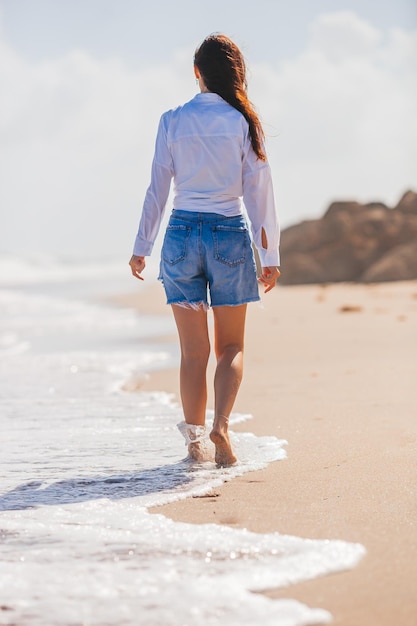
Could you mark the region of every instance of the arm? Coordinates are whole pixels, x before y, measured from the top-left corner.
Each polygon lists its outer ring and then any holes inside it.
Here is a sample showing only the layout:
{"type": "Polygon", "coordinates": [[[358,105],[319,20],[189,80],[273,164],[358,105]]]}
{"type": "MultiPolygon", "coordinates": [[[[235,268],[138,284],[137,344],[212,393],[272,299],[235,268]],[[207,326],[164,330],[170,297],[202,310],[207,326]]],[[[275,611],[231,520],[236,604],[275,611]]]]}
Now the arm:
{"type": "Polygon", "coordinates": [[[246,139],[243,163],[243,199],[251,225],[252,237],[259,254],[262,267],[262,274],[259,279],[266,287],[265,293],[273,288],[280,274],[278,266],[280,262],[279,249],[280,229],[276,211],[272,181],[270,168],[268,162],[263,162],[258,159],[253,151],[249,136],[246,139]]]}
{"type": "Polygon", "coordinates": [[[140,275],[145,266],[144,257],[150,255],[159,230],[169,193],[173,172],[173,165],[172,158],[167,145],[167,131],[168,115],[164,113],[159,124],[151,173],[151,183],[147,190],[145,198],[137,235],[134,245],[133,255],[130,261],[132,272],[136,277],[142,279],[140,275]]]}

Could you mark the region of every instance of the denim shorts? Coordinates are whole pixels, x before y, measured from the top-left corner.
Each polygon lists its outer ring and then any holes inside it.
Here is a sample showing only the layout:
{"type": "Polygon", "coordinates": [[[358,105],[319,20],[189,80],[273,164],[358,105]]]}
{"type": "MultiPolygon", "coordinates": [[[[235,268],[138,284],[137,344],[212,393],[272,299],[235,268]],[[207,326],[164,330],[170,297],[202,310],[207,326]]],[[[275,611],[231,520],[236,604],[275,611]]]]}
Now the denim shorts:
{"type": "Polygon", "coordinates": [[[246,303],[260,300],[258,290],[255,261],[247,224],[243,215],[228,217],[215,213],[205,213],[177,210],[173,210],[167,228],[162,248],[159,278],[164,286],[168,304],[179,304],[183,306],[197,308],[201,306],[236,306],[246,303]]]}

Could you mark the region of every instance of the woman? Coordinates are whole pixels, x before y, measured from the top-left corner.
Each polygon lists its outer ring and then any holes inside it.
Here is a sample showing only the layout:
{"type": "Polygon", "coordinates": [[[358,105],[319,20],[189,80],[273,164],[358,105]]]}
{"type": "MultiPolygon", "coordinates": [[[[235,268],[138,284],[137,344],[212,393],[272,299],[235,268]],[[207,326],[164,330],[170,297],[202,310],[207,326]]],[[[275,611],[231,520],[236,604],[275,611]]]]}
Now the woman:
{"type": "Polygon", "coordinates": [[[161,253],[160,277],[176,321],[181,349],[180,390],[185,422],[178,425],[186,440],[190,457],[204,461],[205,416],[207,396],[206,371],[210,350],[207,317],[208,305],[214,309],[214,345],[217,363],[214,379],[215,402],[213,426],[209,436],[215,446],[215,460],[219,466],[228,466],[236,461],[228,434],[228,421],[242,378],[245,317],[248,302],[259,300],[255,262],[247,226],[241,207],[242,196],[250,222],[253,241],[259,252],[262,268],[259,280],[265,287],[265,294],[274,287],[279,276],[279,227],[276,215],[270,171],[263,145],[263,131],[257,115],[247,97],[246,68],[240,49],[227,37],[217,33],[206,38],[194,55],[194,72],[201,91],[191,101],[162,115],[157,135],[150,186],[146,194],[142,215],[130,264],[133,275],[142,280],[146,256],[150,255],[159,229],[173,177],[175,186],[174,208],[169,221],[161,253]]]}

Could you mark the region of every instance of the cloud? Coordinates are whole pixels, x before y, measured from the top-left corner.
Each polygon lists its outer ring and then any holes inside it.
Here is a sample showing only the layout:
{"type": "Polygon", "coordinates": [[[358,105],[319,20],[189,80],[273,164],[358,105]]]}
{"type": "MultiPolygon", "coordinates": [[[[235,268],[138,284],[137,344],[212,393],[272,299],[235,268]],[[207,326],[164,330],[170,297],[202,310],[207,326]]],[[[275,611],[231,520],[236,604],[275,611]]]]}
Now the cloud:
{"type": "MultiPolygon", "coordinates": [[[[192,97],[195,92],[191,61],[193,50],[180,50],[163,64],[135,70],[119,59],[98,60],[78,49],[63,57],[35,63],[24,59],[4,41],[0,43],[0,80],[2,87],[0,118],[1,213],[7,216],[7,225],[0,230],[0,249],[21,252],[44,251],[69,255],[111,256],[130,253],[144,192],[148,183],[155,133],[159,116],[165,110],[192,97]]],[[[415,112],[417,102],[414,83],[417,34],[398,29],[383,34],[351,12],[322,15],[311,24],[310,36],[303,53],[282,63],[267,62],[251,66],[250,94],[260,110],[265,123],[278,200],[284,224],[321,213],[332,198],[348,196],[364,200],[379,198],[393,203],[405,188],[417,183],[416,127],[415,112]]]]}
{"type": "Polygon", "coordinates": [[[364,21],[354,13],[349,11],[343,11],[338,13],[328,14],[324,14],[314,21],[310,29],[311,36],[310,43],[311,49],[321,52],[327,57],[335,60],[342,61],[347,58],[362,58],[374,55],[382,38],[382,33],[375,28],[370,24],[364,21]]]}

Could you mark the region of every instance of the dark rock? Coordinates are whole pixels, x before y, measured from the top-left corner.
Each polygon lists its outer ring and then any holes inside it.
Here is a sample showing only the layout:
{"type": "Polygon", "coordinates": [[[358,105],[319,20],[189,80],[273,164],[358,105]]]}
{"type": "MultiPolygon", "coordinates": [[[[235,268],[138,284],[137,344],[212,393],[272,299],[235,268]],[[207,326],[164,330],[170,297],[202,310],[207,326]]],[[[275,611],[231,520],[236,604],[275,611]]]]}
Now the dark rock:
{"type": "Polygon", "coordinates": [[[296,252],[290,256],[290,263],[285,262],[285,270],[283,267],[280,282],[287,284],[312,284],[322,282],[322,268],[309,254],[299,253],[296,252]]]}
{"type": "Polygon", "coordinates": [[[417,244],[417,194],[409,190],[402,198],[394,210],[382,203],[374,202],[362,205],[354,201],[332,203],[322,219],[306,221],[283,230],[281,242],[282,272],[280,282],[287,284],[320,283],[347,281],[369,282],[373,280],[397,280],[417,278],[417,256],[414,252],[417,244]]]}
{"type": "Polygon", "coordinates": [[[347,213],[351,214],[358,211],[362,208],[361,204],[355,201],[338,201],[330,204],[330,205],[323,217],[326,218],[342,213],[347,213]]]}
{"type": "Polygon", "coordinates": [[[395,209],[406,213],[411,213],[417,215],[417,193],[410,190],[405,193],[400,200],[395,209]]]}
{"type": "Polygon", "coordinates": [[[367,269],[361,277],[361,282],[378,282],[404,280],[411,280],[417,278],[417,241],[409,243],[402,244],[393,248],[367,269]]]}

